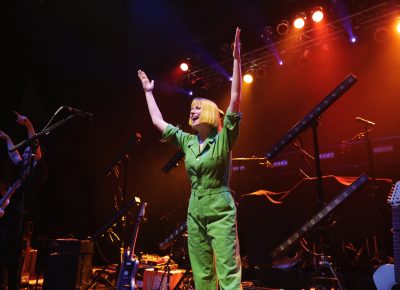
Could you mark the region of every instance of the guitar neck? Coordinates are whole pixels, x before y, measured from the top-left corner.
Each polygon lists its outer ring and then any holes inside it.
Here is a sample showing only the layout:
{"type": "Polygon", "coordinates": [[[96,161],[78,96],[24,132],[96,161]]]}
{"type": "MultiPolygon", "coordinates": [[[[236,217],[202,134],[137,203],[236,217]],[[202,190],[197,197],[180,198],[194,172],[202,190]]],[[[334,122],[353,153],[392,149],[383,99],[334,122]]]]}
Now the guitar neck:
{"type": "Polygon", "coordinates": [[[395,279],[396,283],[400,283],[400,206],[395,206],[397,207],[392,207],[392,212],[393,234],[393,247],[394,263],[395,279]]]}
{"type": "Polygon", "coordinates": [[[133,259],[135,250],[136,242],[139,230],[141,219],[144,217],[145,209],[147,205],[146,201],[145,203],[144,201],[141,206],[140,211],[137,217],[135,224],[134,231],[130,247],[130,258],[133,259]]]}
{"type": "Polygon", "coordinates": [[[0,200],[0,206],[3,210],[4,209],[6,205],[6,201],[12,197],[12,196],[15,192],[21,185],[22,184],[22,180],[21,179],[17,179],[19,180],[15,181],[3,196],[0,200]]]}

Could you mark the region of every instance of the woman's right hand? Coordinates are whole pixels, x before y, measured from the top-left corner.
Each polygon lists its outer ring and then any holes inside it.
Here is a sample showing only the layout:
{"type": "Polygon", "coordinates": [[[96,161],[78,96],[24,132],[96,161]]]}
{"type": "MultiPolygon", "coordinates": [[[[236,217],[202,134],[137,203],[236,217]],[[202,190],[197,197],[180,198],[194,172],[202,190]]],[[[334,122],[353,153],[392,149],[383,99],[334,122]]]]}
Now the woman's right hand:
{"type": "Polygon", "coordinates": [[[153,80],[150,82],[147,76],[144,71],[139,70],[138,72],[138,76],[142,83],[143,88],[145,92],[152,92],[154,88],[154,80],[153,80]]]}
{"type": "Polygon", "coordinates": [[[19,124],[24,126],[28,128],[33,128],[33,126],[29,119],[26,116],[22,115],[19,113],[15,111],[14,112],[17,117],[16,123],[17,122],[19,124]]]}

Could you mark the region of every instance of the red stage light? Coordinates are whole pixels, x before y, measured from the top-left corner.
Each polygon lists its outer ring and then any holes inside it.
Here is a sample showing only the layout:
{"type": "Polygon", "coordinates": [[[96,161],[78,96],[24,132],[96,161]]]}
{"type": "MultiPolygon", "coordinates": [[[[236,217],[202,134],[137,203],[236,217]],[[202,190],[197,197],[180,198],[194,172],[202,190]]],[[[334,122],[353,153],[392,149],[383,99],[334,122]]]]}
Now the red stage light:
{"type": "Polygon", "coordinates": [[[397,33],[400,33],[400,17],[397,21],[396,25],[396,29],[397,33]]]}
{"type": "Polygon", "coordinates": [[[296,17],[293,23],[293,24],[296,29],[300,29],[304,28],[304,27],[306,23],[306,16],[304,12],[300,13],[296,16],[296,17]]]}
{"type": "Polygon", "coordinates": [[[311,15],[312,13],[312,20],[317,23],[321,22],[322,21],[324,17],[324,13],[322,7],[316,7],[312,10],[311,15]]]}
{"type": "Polygon", "coordinates": [[[243,80],[244,82],[249,84],[253,82],[253,77],[250,73],[246,73],[243,77],[243,80]]]}
{"type": "Polygon", "coordinates": [[[183,61],[180,65],[180,69],[184,72],[188,71],[189,70],[189,66],[188,63],[184,62],[183,61]]]}

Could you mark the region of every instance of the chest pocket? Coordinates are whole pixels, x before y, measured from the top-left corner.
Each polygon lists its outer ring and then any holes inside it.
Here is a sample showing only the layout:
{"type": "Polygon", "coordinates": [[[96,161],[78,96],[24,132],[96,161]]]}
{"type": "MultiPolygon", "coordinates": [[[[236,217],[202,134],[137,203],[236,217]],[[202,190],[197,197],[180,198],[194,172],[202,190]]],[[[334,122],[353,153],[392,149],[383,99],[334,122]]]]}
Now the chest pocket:
{"type": "Polygon", "coordinates": [[[209,156],[205,155],[199,157],[194,160],[192,160],[186,164],[186,167],[191,180],[193,186],[204,188],[220,186],[222,181],[224,180],[224,173],[226,169],[222,157],[209,156]]]}
{"type": "Polygon", "coordinates": [[[212,156],[206,156],[209,154],[205,154],[204,156],[199,156],[200,161],[199,168],[202,174],[213,174],[211,175],[217,174],[221,169],[223,172],[223,162],[221,157],[219,156],[216,157],[212,156]]]}

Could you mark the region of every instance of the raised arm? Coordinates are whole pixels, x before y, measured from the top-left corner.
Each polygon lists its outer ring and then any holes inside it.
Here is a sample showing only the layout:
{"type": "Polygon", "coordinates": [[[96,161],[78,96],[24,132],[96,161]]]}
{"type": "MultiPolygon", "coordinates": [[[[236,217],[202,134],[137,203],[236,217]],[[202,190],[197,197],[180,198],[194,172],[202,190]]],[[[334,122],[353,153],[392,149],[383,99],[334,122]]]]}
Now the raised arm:
{"type": "Polygon", "coordinates": [[[231,88],[231,97],[229,106],[228,110],[232,112],[239,112],[240,108],[241,95],[242,79],[241,69],[240,42],[240,28],[236,28],[235,39],[233,45],[233,68],[231,88]]]}
{"type": "Polygon", "coordinates": [[[7,150],[10,159],[16,167],[17,163],[22,160],[22,159],[18,151],[19,150],[15,150],[11,152],[10,153],[10,149],[14,147],[14,144],[10,137],[7,134],[0,130],[0,139],[4,140],[6,142],[7,150]]]}
{"type": "MultiPolygon", "coordinates": [[[[14,112],[17,117],[17,123],[26,127],[29,139],[30,138],[32,138],[36,133],[32,124],[28,118],[28,117],[22,115],[15,111],[14,112]]],[[[35,154],[35,160],[39,160],[42,158],[41,147],[40,149],[40,144],[38,143],[35,154]]]]}
{"type": "Polygon", "coordinates": [[[159,131],[164,132],[168,124],[169,123],[165,122],[159,109],[155,100],[154,96],[152,92],[154,88],[154,79],[150,82],[147,76],[143,71],[139,70],[138,72],[138,76],[142,83],[146,98],[148,108],[153,124],[159,131]]]}

